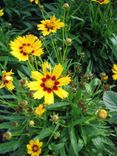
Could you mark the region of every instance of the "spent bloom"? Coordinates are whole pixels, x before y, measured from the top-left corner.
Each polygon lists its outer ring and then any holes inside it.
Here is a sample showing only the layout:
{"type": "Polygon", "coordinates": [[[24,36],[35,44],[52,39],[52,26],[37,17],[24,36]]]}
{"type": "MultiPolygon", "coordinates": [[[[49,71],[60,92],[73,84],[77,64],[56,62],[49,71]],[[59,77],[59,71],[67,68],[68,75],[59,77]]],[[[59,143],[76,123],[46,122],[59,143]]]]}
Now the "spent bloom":
{"type": "Polygon", "coordinates": [[[106,4],[110,3],[110,0],[91,0],[97,2],[100,4],[106,4]]]}
{"type": "Polygon", "coordinates": [[[117,64],[114,64],[112,70],[113,76],[112,74],[113,80],[117,80],[117,64]]]}
{"type": "Polygon", "coordinates": [[[2,9],[0,9],[0,17],[4,15],[4,10],[2,9]]]}
{"type": "Polygon", "coordinates": [[[36,106],[35,113],[36,115],[40,116],[46,111],[43,104],[40,104],[37,108],[36,106]]]}
{"type": "Polygon", "coordinates": [[[12,72],[12,70],[9,72],[3,71],[2,74],[2,78],[0,82],[0,88],[6,87],[8,90],[13,90],[14,88],[13,81],[13,77],[11,75],[15,74],[12,72]]]}
{"type": "Polygon", "coordinates": [[[30,0],[30,2],[35,2],[35,4],[38,4],[39,2],[39,0],[30,0]]]}
{"type": "Polygon", "coordinates": [[[32,71],[32,78],[36,80],[31,82],[28,84],[28,88],[29,86],[30,90],[32,90],[36,91],[33,95],[35,99],[40,99],[44,97],[45,103],[46,104],[53,104],[54,102],[54,93],[58,96],[63,99],[67,97],[68,96],[68,92],[66,92],[63,88],[62,90],[61,86],[64,86],[70,83],[71,79],[69,76],[67,76],[60,78],[61,75],[63,71],[63,69],[62,65],[59,64],[54,67],[52,71],[51,66],[48,62],[46,62],[42,64],[42,68],[43,74],[37,71],[32,71]]]}
{"type": "Polygon", "coordinates": [[[22,37],[20,36],[15,39],[15,40],[10,42],[10,46],[12,51],[11,50],[11,54],[21,61],[25,61],[28,60],[30,55],[39,56],[43,54],[44,53],[42,47],[41,49],[42,44],[40,40],[35,36],[31,34],[30,35],[22,36],[22,37]]]}
{"type": "Polygon", "coordinates": [[[59,21],[61,20],[60,19],[56,19],[56,18],[57,17],[54,16],[50,17],[50,19],[44,20],[43,20],[40,22],[42,23],[37,25],[38,30],[41,30],[44,37],[45,36],[51,34],[49,33],[54,33],[59,29],[63,27],[64,27],[64,23],[59,21]]]}
{"type": "Polygon", "coordinates": [[[38,140],[30,140],[29,144],[27,144],[27,153],[32,156],[40,156],[40,155],[42,151],[41,146],[42,148],[43,143],[41,142],[37,139],[38,140]]]}

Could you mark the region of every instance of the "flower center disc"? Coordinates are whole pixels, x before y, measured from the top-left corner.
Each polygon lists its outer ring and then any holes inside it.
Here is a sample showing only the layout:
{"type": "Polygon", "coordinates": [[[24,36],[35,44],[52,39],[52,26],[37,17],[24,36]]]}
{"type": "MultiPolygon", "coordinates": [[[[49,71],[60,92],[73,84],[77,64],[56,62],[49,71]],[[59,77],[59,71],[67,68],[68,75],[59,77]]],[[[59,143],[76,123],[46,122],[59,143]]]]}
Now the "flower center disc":
{"type": "Polygon", "coordinates": [[[33,145],[32,149],[33,149],[34,152],[37,152],[39,149],[37,145],[33,145]]]}
{"type": "Polygon", "coordinates": [[[54,87],[54,83],[55,83],[53,80],[49,79],[50,80],[46,80],[45,85],[46,88],[48,88],[52,89],[54,87]]]}

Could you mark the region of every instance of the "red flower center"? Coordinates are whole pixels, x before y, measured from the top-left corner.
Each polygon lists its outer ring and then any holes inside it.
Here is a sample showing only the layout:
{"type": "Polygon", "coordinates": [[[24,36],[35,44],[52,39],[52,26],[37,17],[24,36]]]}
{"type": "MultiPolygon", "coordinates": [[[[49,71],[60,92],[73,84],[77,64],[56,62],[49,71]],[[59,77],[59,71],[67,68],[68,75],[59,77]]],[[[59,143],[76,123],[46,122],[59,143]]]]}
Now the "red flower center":
{"type": "Polygon", "coordinates": [[[48,91],[46,92],[50,93],[54,90],[58,90],[58,85],[60,84],[59,81],[56,80],[56,76],[45,75],[47,76],[41,79],[42,81],[43,82],[39,85],[43,88],[43,91],[48,91]]]}
{"type": "Polygon", "coordinates": [[[19,48],[21,54],[23,54],[25,56],[30,53],[33,54],[34,52],[32,45],[29,43],[25,44],[27,43],[23,43],[19,48]]]}

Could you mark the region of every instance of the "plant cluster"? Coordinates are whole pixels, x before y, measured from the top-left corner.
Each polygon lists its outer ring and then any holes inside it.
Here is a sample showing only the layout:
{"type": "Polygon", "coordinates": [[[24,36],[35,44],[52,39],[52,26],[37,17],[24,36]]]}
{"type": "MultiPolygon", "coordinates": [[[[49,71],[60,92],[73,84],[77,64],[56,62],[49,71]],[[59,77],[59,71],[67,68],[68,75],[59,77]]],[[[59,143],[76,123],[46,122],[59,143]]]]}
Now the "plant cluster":
{"type": "MultiPolygon", "coordinates": [[[[17,7],[13,8],[14,4],[11,2],[6,0],[7,7],[0,10],[0,14],[1,28],[0,33],[1,39],[0,43],[1,47],[1,52],[5,52],[7,55],[2,57],[0,65],[0,109],[0,128],[2,143],[0,143],[0,154],[14,156],[25,156],[29,155],[34,156],[96,156],[115,156],[117,151],[115,145],[117,132],[115,128],[111,130],[110,125],[112,124],[116,124],[117,114],[117,93],[110,90],[116,85],[109,85],[108,80],[109,76],[103,71],[97,78],[93,71],[97,70],[95,65],[98,61],[99,69],[106,64],[104,63],[109,59],[114,62],[114,53],[112,53],[111,59],[105,54],[106,49],[112,50],[113,45],[108,42],[112,40],[112,29],[114,29],[114,22],[112,20],[113,15],[110,0],[89,0],[83,1],[79,0],[79,6],[76,7],[77,0],[68,1],[69,3],[59,0],[58,2],[50,4],[43,3],[39,0],[30,0],[27,2],[18,0],[15,3],[17,7]],[[8,22],[3,19],[6,13],[10,17],[8,22]],[[21,17],[20,21],[17,21],[15,16],[13,18],[13,13],[14,11],[16,16],[21,17]],[[24,4],[22,13],[20,9],[21,4],[24,4]],[[104,62],[100,65],[100,57],[104,62]],[[94,47],[96,52],[92,54],[94,47]],[[9,22],[14,23],[14,25],[9,24],[9,22]],[[31,13],[35,15],[32,18],[31,13]],[[90,14],[86,16],[86,12],[90,14]],[[21,22],[20,26],[17,22],[21,22]],[[108,23],[110,27],[106,27],[108,23]],[[29,10],[25,11],[27,7],[29,10]],[[99,23],[96,22],[100,19],[99,23]]],[[[115,82],[117,79],[117,64],[114,63],[112,69],[112,77],[115,82]]]]}

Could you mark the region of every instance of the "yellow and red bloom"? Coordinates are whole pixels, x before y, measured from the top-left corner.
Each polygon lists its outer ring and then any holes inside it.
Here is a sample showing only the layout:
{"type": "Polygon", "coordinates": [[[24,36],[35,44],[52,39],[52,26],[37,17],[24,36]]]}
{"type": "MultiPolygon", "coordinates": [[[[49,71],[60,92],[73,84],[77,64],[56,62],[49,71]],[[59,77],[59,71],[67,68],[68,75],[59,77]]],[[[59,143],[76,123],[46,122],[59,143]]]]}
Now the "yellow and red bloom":
{"type": "Polygon", "coordinates": [[[44,20],[43,20],[40,22],[42,23],[37,25],[38,30],[41,30],[44,37],[45,36],[51,34],[49,33],[54,33],[59,29],[63,27],[64,27],[64,23],[62,21],[61,23],[59,19],[55,19],[57,18],[54,16],[50,17],[50,19],[44,20]]]}
{"type": "Polygon", "coordinates": [[[41,146],[42,148],[43,142],[41,142],[37,139],[38,140],[30,140],[29,144],[27,144],[27,153],[32,156],[40,156],[40,155],[42,151],[41,146]]]}
{"type": "Polygon", "coordinates": [[[43,54],[44,53],[42,47],[41,49],[42,44],[40,40],[35,36],[31,34],[29,35],[27,35],[22,37],[20,36],[13,41],[10,42],[10,46],[12,51],[11,50],[11,54],[21,61],[25,61],[28,60],[30,55],[39,56],[43,54]]]}
{"type": "Polygon", "coordinates": [[[110,0],[91,0],[97,2],[100,4],[106,4],[110,3],[110,0]]]}
{"type": "Polygon", "coordinates": [[[0,17],[4,15],[4,10],[2,9],[0,9],[0,17]]]}
{"type": "Polygon", "coordinates": [[[113,75],[112,74],[113,80],[117,80],[117,64],[114,64],[112,69],[113,75]]]}
{"type": "Polygon", "coordinates": [[[30,0],[30,2],[35,2],[37,5],[39,2],[39,0],[30,0]]]}
{"type": "Polygon", "coordinates": [[[11,75],[15,74],[12,72],[12,70],[9,72],[3,71],[2,73],[2,77],[0,87],[1,88],[5,87],[9,90],[13,90],[14,88],[13,81],[13,77],[11,75]]]}
{"type": "Polygon", "coordinates": [[[63,67],[59,64],[54,67],[52,71],[50,64],[47,62],[45,62],[42,66],[42,68],[43,74],[37,71],[32,71],[32,78],[36,80],[31,82],[28,84],[28,88],[29,86],[30,90],[32,90],[36,91],[33,95],[35,99],[40,99],[44,97],[45,104],[53,104],[54,102],[54,93],[58,96],[63,99],[67,97],[68,97],[68,92],[66,92],[63,88],[62,90],[61,86],[64,86],[70,83],[71,82],[71,78],[68,76],[60,78],[61,75],[63,71],[63,67]]]}
{"type": "Polygon", "coordinates": [[[37,108],[36,106],[35,113],[38,117],[39,116],[40,116],[46,111],[43,104],[40,104],[37,108]]]}

